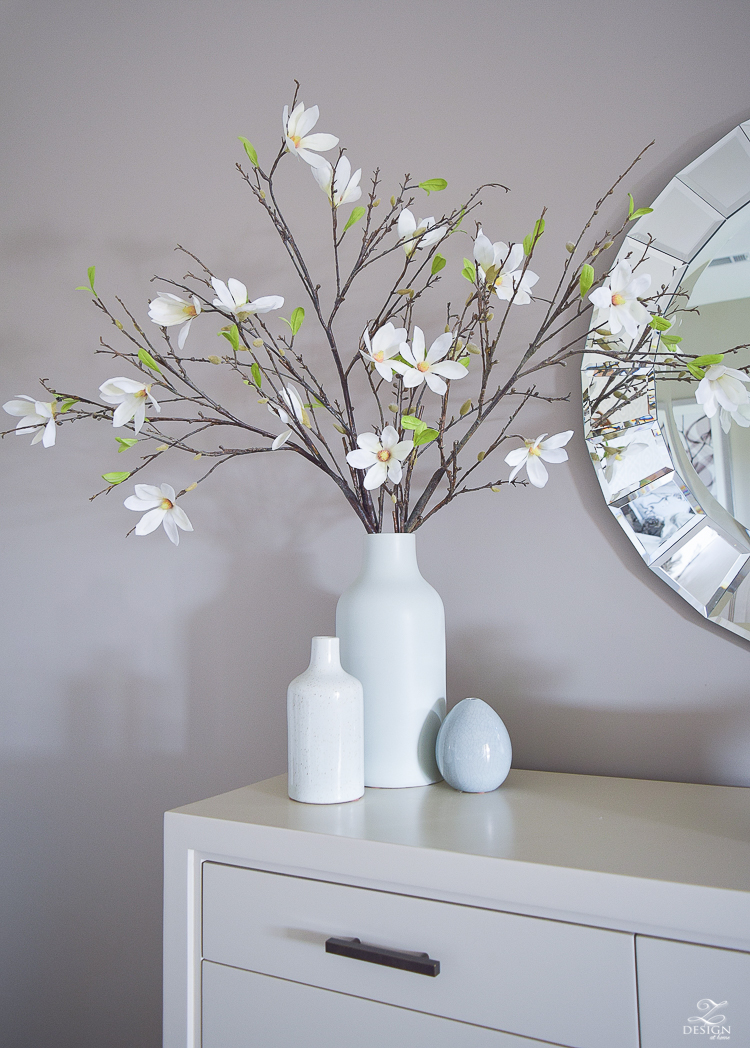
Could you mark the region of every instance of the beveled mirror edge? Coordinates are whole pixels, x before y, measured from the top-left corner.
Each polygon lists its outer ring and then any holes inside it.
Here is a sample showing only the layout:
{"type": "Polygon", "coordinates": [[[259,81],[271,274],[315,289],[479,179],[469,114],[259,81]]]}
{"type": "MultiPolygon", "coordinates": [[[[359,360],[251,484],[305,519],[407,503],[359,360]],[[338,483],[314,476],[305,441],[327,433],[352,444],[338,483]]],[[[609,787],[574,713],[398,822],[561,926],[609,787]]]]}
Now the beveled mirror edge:
{"type": "MultiPolygon", "coordinates": [[[[640,381],[643,391],[624,417],[612,422],[614,412],[609,412],[608,425],[597,428],[590,411],[590,392],[595,381],[609,368],[610,376],[619,364],[600,353],[584,353],[581,366],[585,439],[606,503],[647,566],[705,618],[750,641],[750,623],[733,621],[735,593],[750,572],[750,536],[745,528],[705,491],[698,497],[682,475],[688,473],[684,463],[677,463],[663,431],[670,422],[658,409],[654,369],[619,367],[625,381],[640,381]],[[648,543],[630,526],[626,509],[638,499],[657,489],[668,491],[669,485],[684,502],[687,519],[657,545],[648,543]],[[616,438],[627,443],[614,446],[621,451],[643,434],[653,452],[652,459],[664,458],[659,472],[638,478],[616,491],[610,487],[600,449],[616,438]],[[697,583],[699,561],[709,558],[715,563],[711,584],[697,583]]],[[[750,202],[750,120],[734,128],[672,178],[653,203],[653,213],[640,218],[624,241],[612,266],[624,259],[637,259],[641,272],[651,273],[653,285],[663,290],[659,302],[671,301],[691,263],[731,217],[750,202]],[[749,166],[734,200],[728,201],[711,192],[710,181],[699,177],[702,165],[730,148],[746,152],[749,166]]],[[[595,344],[596,332],[593,317],[586,346],[587,351],[595,344]]],[[[655,331],[651,342],[659,342],[655,331]]]]}

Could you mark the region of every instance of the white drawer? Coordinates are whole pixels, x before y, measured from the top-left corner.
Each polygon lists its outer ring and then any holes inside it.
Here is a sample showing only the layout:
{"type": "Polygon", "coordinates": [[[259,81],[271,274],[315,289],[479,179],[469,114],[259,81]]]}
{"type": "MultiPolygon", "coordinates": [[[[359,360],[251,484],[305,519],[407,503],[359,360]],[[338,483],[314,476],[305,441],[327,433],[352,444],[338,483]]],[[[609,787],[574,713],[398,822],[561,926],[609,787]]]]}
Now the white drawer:
{"type": "Polygon", "coordinates": [[[207,960],[431,1014],[578,1048],[636,1048],[638,1041],[633,937],[627,934],[289,876],[208,862],[203,864],[203,956],[207,960]],[[331,936],[352,938],[396,950],[424,951],[441,963],[440,974],[435,978],[326,953],[325,942],[331,936]]]}
{"type": "Polygon", "coordinates": [[[721,1040],[736,1048],[750,1048],[750,953],[637,936],[636,941],[642,1048],[687,1048],[700,1036],[702,1041],[721,1040]]]}
{"type": "Polygon", "coordinates": [[[202,1048],[362,1048],[478,1048],[550,1048],[540,1042],[412,1011],[208,962],[203,962],[202,1048]]]}

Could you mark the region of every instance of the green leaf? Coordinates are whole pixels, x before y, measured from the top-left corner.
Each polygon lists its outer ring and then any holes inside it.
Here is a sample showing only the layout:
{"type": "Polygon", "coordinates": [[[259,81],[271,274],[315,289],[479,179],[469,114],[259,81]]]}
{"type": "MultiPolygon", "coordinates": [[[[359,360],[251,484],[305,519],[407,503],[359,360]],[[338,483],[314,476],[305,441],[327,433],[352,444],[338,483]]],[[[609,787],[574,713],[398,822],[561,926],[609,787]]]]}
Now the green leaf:
{"type": "Polygon", "coordinates": [[[244,147],[246,153],[252,164],[256,167],[259,167],[257,153],[255,149],[248,139],[242,136],[238,136],[244,147]]]}
{"type": "Polygon", "coordinates": [[[682,341],[682,337],[674,335],[662,334],[661,337],[661,341],[666,345],[676,345],[682,341]]]}
{"type": "Polygon", "coordinates": [[[588,264],[584,264],[581,269],[579,281],[580,295],[582,300],[586,296],[594,282],[595,272],[592,266],[588,264]]]}
{"type": "Polygon", "coordinates": [[[98,297],[94,287],[95,279],[95,274],[96,266],[90,266],[87,271],[88,281],[89,281],[88,286],[80,286],[75,288],[75,290],[82,290],[89,291],[96,297],[98,297]]]}
{"type": "Polygon", "coordinates": [[[628,195],[629,199],[629,207],[628,220],[631,221],[635,220],[643,216],[653,212],[653,208],[641,208],[636,210],[635,208],[633,196],[629,193],[628,195]]]}
{"type": "Polygon", "coordinates": [[[543,233],[545,228],[545,220],[541,217],[535,224],[533,232],[524,238],[523,243],[524,254],[529,255],[543,233]]]}
{"type": "Polygon", "coordinates": [[[433,178],[419,183],[419,188],[423,189],[428,195],[432,192],[436,192],[445,190],[448,184],[446,180],[441,178],[433,178]]]}
{"type": "Polygon", "coordinates": [[[693,361],[693,365],[704,366],[709,366],[721,363],[724,358],[724,354],[709,354],[697,357],[693,361]]]}
{"type": "Polygon", "coordinates": [[[358,222],[365,214],[365,207],[357,207],[352,210],[349,218],[344,227],[343,232],[345,232],[352,226],[358,222]]]}
{"type": "Polygon", "coordinates": [[[401,425],[403,429],[412,430],[418,433],[427,428],[425,423],[417,417],[412,415],[403,415],[401,419],[401,425]]]}
{"type": "Polygon", "coordinates": [[[664,317],[656,315],[652,317],[650,324],[651,328],[660,332],[667,331],[672,326],[670,321],[664,317]]]}
{"type": "Polygon", "coordinates": [[[416,433],[414,439],[414,446],[417,447],[428,443],[434,440],[438,435],[438,431],[434,429],[425,427],[416,433]]]}
{"type": "Polygon", "coordinates": [[[305,310],[301,307],[296,307],[291,316],[290,326],[293,335],[296,335],[301,327],[305,317],[305,310]]]}
{"type": "Polygon", "coordinates": [[[471,260],[464,258],[464,265],[462,271],[462,276],[472,283],[476,283],[476,268],[474,264],[471,260]]]}
{"type": "Polygon", "coordinates": [[[132,447],[139,442],[137,438],[125,438],[117,437],[116,439],[120,446],[118,449],[118,453],[122,453],[132,447]]]}
{"type": "Polygon", "coordinates": [[[260,389],[262,382],[262,374],[261,369],[257,362],[254,362],[251,367],[251,374],[254,382],[257,388],[260,389]]]}
{"type": "Polygon", "coordinates": [[[703,379],[705,377],[705,373],[704,369],[692,363],[693,362],[689,362],[684,365],[693,377],[699,380],[703,379]]]}
{"type": "Polygon", "coordinates": [[[59,410],[60,413],[65,413],[73,406],[78,402],[78,398],[66,398],[61,404],[59,410]]]}
{"type": "Polygon", "coordinates": [[[132,472],[110,472],[112,473],[103,474],[102,477],[109,485],[117,485],[127,480],[131,473],[132,472]]]}
{"type": "Polygon", "coordinates": [[[431,273],[433,276],[440,272],[446,266],[446,259],[442,255],[438,253],[433,258],[431,269],[431,273]]]}
{"type": "Polygon", "coordinates": [[[143,348],[139,348],[138,355],[138,359],[144,364],[152,370],[160,374],[160,368],[152,356],[143,348]]]}
{"type": "Polygon", "coordinates": [[[239,351],[240,347],[240,339],[237,325],[233,324],[227,330],[221,330],[218,334],[222,336],[229,341],[232,347],[235,352],[239,351]]]}
{"type": "Polygon", "coordinates": [[[459,358],[458,361],[461,365],[468,369],[471,357],[468,354],[463,357],[459,358]]]}

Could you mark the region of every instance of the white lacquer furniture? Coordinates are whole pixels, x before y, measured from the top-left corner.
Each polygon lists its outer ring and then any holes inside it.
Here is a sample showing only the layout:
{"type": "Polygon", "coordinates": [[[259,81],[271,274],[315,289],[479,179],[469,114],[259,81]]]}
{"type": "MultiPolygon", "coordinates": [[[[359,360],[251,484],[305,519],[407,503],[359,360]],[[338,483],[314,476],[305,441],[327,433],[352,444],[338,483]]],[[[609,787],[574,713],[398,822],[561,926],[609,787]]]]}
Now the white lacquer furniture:
{"type": "Polygon", "coordinates": [[[283,776],[166,813],[165,829],[165,959],[164,1048],[532,1048],[543,1043],[581,1048],[686,1048],[698,1037],[725,1041],[734,1048],[750,1048],[750,789],[513,770],[503,787],[491,794],[459,794],[443,784],[400,790],[367,790],[363,799],[348,804],[316,806],[289,801],[283,776]]]}

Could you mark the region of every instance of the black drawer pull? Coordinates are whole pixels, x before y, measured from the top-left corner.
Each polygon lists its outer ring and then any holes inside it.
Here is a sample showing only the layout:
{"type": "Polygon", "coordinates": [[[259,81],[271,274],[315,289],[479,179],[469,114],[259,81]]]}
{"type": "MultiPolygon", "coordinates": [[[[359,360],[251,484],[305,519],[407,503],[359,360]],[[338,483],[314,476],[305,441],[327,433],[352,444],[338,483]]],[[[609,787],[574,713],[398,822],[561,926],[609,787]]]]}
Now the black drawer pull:
{"type": "Polygon", "coordinates": [[[326,952],[433,977],[440,973],[440,962],[430,958],[427,953],[391,949],[363,943],[357,938],[330,937],[326,941],[325,946],[326,952]]]}

